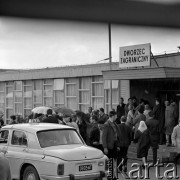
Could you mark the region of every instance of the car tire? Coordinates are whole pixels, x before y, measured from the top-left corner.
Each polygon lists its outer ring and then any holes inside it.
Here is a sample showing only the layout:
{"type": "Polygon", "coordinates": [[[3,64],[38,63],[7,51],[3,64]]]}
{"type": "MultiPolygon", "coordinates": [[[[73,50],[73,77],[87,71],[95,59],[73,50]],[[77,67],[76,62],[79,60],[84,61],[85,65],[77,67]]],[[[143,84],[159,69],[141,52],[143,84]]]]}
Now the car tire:
{"type": "Polygon", "coordinates": [[[25,170],[24,171],[23,176],[23,180],[40,180],[39,177],[37,170],[32,166],[27,166],[25,170]]]}

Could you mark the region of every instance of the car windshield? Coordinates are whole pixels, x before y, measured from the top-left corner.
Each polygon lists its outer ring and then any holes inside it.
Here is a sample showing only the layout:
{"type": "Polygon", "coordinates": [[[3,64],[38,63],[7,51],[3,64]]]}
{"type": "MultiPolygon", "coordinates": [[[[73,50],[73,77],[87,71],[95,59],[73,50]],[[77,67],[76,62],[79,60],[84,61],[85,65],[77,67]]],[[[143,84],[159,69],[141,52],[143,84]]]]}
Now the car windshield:
{"type": "Polygon", "coordinates": [[[64,130],[59,129],[57,130],[51,130],[41,131],[37,132],[37,136],[41,147],[43,148],[47,147],[63,145],[79,144],[83,144],[83,143],[81,139],[75,130],[66,129],[68,130],[62,129],[64,130]]]}

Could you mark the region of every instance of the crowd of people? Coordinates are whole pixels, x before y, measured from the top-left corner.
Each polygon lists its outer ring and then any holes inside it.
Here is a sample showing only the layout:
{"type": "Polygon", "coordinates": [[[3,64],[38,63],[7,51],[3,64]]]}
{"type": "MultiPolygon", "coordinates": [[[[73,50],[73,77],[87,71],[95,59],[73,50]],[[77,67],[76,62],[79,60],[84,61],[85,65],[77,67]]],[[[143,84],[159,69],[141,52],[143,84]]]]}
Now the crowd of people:
{"type": "MultiPolygon", "coordinates": [[[[94,111],[92,107],[88,107],[88,114],[78,110],[73,114],[62,114],[62,116],[53,113],[52,109],[48,109],[46,115],[40,114],[31,114],[28,118],[24,120],[18,121],[16,116],[12,115],[10,124],[13,124],[25,122],[36,122],[41,123],[41,122],[62,124],[74,127],[81,135],[85,143],[90,146],[97,148],[104,152],[109,158],[117,159],[118,169],[125,172],[127,171],[127,155],[129,146],[132,142],[137,144],[137,158],[142,158],[142,168],[147,164],[147,158],[150,147],[152,148],[153,156],[153,164],[156,164],[157,160],[157,150],[159,147],[159,145],[166,144],[166,146],[176,146],[178,150],[178,154],[175,159],[175,163],[177,163],[180,154],[180,123],[176,101],[173,99],[163,102],[158,98],[155,99],[155,105],[152,107],[149,102],[141,98],[138,104],[136,97],[129,98],[127,104],[124,103],[124,99],[121,97],[118,105],[116,109],[112,109],[107,115],[103,108],[94,111]]],[[[2,119],[0,121],[1,125],[3,125],[2,119]]]]}

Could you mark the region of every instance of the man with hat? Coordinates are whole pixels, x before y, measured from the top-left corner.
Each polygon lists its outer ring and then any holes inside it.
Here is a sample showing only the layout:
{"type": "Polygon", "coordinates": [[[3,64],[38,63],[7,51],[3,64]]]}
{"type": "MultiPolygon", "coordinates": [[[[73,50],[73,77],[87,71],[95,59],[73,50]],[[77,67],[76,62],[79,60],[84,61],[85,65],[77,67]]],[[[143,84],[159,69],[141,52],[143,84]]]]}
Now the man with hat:
{"type": "MultiPolygon", "coordinates": [[[[109,114],[109,118],[105,124],[104,125],[102,133],[102,143],[104,150],[104,152],[108,157],[111,163],[114,165],[114,159],[116,163],[117,157],[117,150],[121,149],[119,147],[119,128],[115,121],[117,117],[116,112],[114,111],[110,111],[109,114]]],[[[113,172],[112,172],[113,174],[115,173],[113,172]]]]}

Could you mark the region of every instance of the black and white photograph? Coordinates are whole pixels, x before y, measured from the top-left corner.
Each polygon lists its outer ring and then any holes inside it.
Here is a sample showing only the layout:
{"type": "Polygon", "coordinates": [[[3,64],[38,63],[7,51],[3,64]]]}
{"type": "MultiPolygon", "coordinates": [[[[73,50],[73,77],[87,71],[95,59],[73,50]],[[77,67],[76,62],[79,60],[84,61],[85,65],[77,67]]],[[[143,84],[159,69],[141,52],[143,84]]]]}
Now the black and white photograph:
{"type": "Polygon", "coordinates": [[[0,180],[115,180],[138,179],[180,179],[180,20],[180,0],[175,0],[0,0],[0,180]]]}

